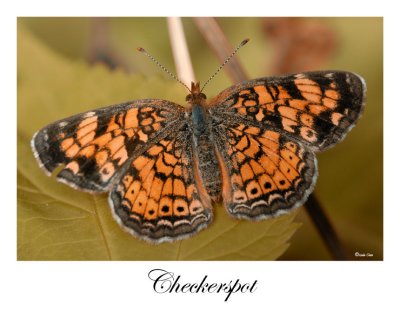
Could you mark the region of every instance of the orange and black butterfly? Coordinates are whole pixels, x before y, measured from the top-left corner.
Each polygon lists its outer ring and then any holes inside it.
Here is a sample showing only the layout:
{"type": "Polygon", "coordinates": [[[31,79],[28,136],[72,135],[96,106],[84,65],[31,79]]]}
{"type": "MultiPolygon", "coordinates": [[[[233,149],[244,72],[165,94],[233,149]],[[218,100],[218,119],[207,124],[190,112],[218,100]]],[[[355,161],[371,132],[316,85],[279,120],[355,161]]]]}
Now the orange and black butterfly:
{"type": "Polygon", "coordinates": [[[159,99],[137,100],[83,113],[52,123],[36,133],[32,140],[33,152],[39,164],[49,175],[59,166],[64,165],[56,178],[76,189],[93,193],[109,192],[109,202],[114,218],[127,232],[147,241],[157,243],[182,239],[192,235],[210,224],[213,218],[212,203],[222,200],[227,212],[235,218],[259,220],[287,213],[303,204],[314,187],[317,175],[317,162],[315,153],[331,147],[343,139],[359,118],[364,106],[366,88],[364,80],[356,74],[342,71],[320,71],[251,80],[230,87],[208,102],[198,83],[192,83],[185,108],[170,101],[159,99]]]}

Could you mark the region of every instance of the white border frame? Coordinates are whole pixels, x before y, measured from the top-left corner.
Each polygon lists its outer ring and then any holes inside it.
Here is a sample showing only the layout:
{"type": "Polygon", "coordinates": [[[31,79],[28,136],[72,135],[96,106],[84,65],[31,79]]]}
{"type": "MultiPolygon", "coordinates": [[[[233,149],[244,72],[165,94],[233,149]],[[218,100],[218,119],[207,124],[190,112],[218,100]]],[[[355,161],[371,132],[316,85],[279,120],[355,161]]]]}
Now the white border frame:
{"type": "Polygon", "coordinates": [[[0,52],[3,63],[1,72],[2,106],[2,120],[1,125],[2,143],[1,163],[3,163],[1,191],[2,195],[0,232],[2,253],[1,258],[1,309],[6,310],[94,310],[134,310],[138,308],[183,310],[214,309],[244,310],[253,306],[266,310],[377,310],[389,305],[392,310],[399,307],[397,278],[399,270],[399,251],[397,238],[399,234],[399,204],[396,196],[399,172],[397,145],[399,141],[398,117],[400,113],[397,96],[398,86],[398,34],[399,24],[394,1],[367,2],[305,0],[301,1],[213,1],[205,0],[193,2],[174,0],[130,1],[48,1],[15,1],[2,7],[0,32],[3,44],[0,52]],[[4,151],[16,150],[16,114],[16,16],[114,16],[129,14],[147,16],[210,16],[251,16],[257,15],[332,16],[384,16],[385,38],[384,54],[385,58],[385,169],[385,249],[384,262],[126,262],[16,262],[16,173],[16,153],[4,151]],[[237,278],[250,281],[256,279],[260,281],[255,294],[235,294],[225,303],[223,294],[155,294],[147,274],[153,268],[162,268],[180,275],[188,281],[195,282],[206,274],[212,279],[221,282],[237,278]]]}

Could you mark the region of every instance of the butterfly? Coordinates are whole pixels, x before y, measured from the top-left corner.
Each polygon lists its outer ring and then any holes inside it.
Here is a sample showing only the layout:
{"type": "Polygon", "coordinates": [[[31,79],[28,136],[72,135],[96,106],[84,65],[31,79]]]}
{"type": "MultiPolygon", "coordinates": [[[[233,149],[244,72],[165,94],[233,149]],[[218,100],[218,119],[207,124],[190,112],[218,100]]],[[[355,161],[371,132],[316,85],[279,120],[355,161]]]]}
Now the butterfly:
{"type": "Polygon", "coordinates": [[[34,134],[31,143],[34,155],[39,165],[48,175],[61,166],[56,179],[76,189],[92,193],[109,193],[108,199],[112,214],[121,227],[136,237],[152,243],[169,242],[189,237],[207,227],[213,220],[212,204],[221,200],[227,212],[236,219],[261,220],[287,213],[303,204],[313,189],[317,178],[317,160],[315,154],[331,147],[343,139],[359,118],[364,106],[366,91],[366,84],[363,78],[354,73],[342,71],[318,71],[249,80],[230,87],[208,102],[198,83],[192,83],[185,107],[167,100],[157,99],[136,100],[86,112],[57,121],[43,128],[34,134]]]}

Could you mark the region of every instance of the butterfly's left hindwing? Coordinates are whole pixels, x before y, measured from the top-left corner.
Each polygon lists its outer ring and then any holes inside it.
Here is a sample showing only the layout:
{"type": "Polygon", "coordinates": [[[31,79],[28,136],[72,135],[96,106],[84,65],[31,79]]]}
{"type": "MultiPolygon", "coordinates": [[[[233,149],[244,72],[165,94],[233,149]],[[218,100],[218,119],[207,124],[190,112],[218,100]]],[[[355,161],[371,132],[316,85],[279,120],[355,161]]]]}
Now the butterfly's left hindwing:
{"type": "Polygon", "coordinates": [[[36,133],[31,142],[35,157],[43,169],[50,175],[60,164],[64,166],[57,176],[59,180],[75,188],[91,192],[104,192],[109,190],[110,182],[123,171],[126,163],[167,134],[177,121],[182,120],[183,108],[170,102],[161,100],[142,100],[125,103],[87,112],[70,117],[51,124],[36,133]]]}
{"type": "Polygon", "coordinates": [[[114,216],[124,229],[132,234],[150,242],[156,243],[181,239],[194,234],[208,225],[212,219],[212,210],[211,201],[208,195],[199,189],[199,184],[195,182],[195,173],[193,165],[193,156],[192,131],[186,125],[176,129],[158,142],[151,146],[131,163],[125,173],[117,183],[110,193],[109,200],[114,216]]]}

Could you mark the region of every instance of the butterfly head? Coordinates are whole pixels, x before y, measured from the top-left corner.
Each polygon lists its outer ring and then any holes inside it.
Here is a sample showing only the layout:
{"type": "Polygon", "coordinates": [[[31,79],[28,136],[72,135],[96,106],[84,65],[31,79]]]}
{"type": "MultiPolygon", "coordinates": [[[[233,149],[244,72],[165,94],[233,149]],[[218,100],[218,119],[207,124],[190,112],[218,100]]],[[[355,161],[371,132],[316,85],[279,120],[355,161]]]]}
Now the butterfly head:
{"type": "Polygon", "coordinates": [[[190,95],[189,93],[186,97],[186,102],[190,104],[197,104],[201,105],[205,104],[206,98],[207,98],[205,94],[201,92],[200,83],[198,82],[196,83],[192,82],[191,84],[190,95]]]}
{"type": "Polygon", "coordinates": [[[204,83],[203,88],[200,88],[200,84],[198,81],[197,83],[191,82],[191,89],[174,74],[172,73],[166,68],[157,60],[152,56],[144,49],[140,47],[136,49],[147,56],[163,70],[174,79],[183,85],[190,93],[186,97],[186,102],[191,105],[197,104],[195,105],[206,106],[206,95],[202,91],[206,86],[231,59],[241,47],[245,45],[250,39],[244,39],[236,48],[226,59],[211,77],[204,83]]]}

